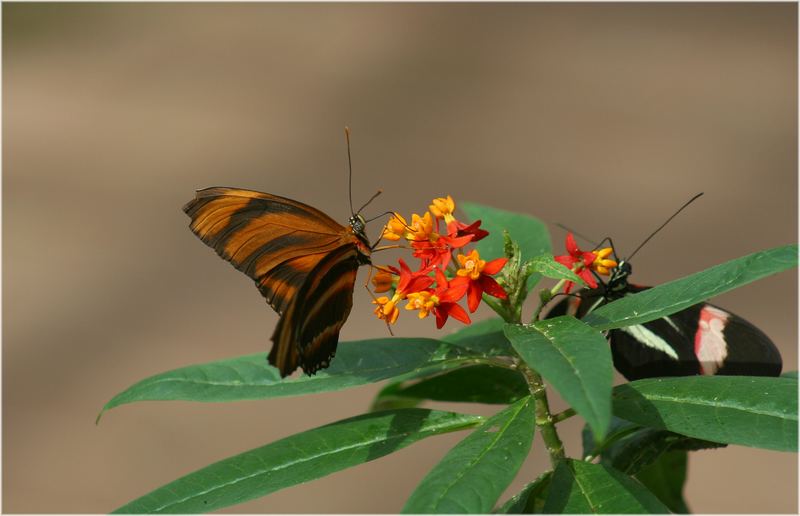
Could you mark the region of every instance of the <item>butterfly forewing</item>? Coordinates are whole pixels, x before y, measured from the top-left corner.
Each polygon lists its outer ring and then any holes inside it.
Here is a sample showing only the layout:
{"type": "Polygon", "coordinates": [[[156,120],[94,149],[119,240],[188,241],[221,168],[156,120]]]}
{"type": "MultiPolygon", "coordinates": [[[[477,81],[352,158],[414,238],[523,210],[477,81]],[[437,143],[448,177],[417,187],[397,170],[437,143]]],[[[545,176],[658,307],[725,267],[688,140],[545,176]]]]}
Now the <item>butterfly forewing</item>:
{"type": "Polygon", "coordinates": [[[273,335],[274,346],[269,356],[270,362],[278,367],[284,377],[299,366],[309,373],[327,366],[338,341],[338,332],[348,315],[352,304],[352,293],[358,264],[369,262],[369,247],[364,237],[341,225],[320,211],[297,201],[261,192],[231,188],[216,187],[197,191],[195,199],[186,204],[184,210],[192,219],[190,227],[195,234],[227,261],[254,280],[259,290],[273,308],[282,316],[273,335]],[[318,299],[327,304],[317,306],[318,299]]]}

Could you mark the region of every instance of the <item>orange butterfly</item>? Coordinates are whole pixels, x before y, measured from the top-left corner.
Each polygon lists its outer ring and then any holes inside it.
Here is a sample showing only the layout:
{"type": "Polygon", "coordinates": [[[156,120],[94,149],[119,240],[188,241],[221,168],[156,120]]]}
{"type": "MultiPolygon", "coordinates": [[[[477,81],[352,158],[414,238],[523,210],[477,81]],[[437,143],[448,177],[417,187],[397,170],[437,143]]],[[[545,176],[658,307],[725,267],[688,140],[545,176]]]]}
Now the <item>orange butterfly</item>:
{"type": "Polygon", "coordinates": [[[254,280],[260,292],[281,317],[272,337],[273,347],[268,357],[269,363],[278,368],[282,377],[289,375],[299,366],[309,375],[328,366],[336,350],[340,330],[350,313],[357,270],[360,265],[369,264],[372,249],[365,233],[365,219],[357,213],[349,218],[349,227],[344,227],[322,212],[300,202],[266,193],[233,188],[215,187],[197,191],[196,197],[182,208],[191,218],[190,228],[203,242],[216,250],[217,254],[254,280]]]}
{"type": "MultiPolygon", "coordinates": [[[[256,191],[223,187],[215,187],[197,191],[195,198],[182,208],[191,219],[190,228],[203,242],[216,250],[217,254],[254,280],[258,289],[281,317],[271,338],[273,346],[268,356],[269,363],[278,368],[283,378],[300,367],[309,375],[329,366],[336,351],[340,330],[350,313],[357,270],[360,265],[371,264],[370,256],[373,249],[365,233],[366,220],[359,214],[381,191],[372,196],[357,212],[353,212],[351,193],[349,227],[344,227],[319,210],[294,200],[256,191]]],[[[345,129],[351,184],[352,178],[352,162],[350,158],[350,131],[345,129]]]]}

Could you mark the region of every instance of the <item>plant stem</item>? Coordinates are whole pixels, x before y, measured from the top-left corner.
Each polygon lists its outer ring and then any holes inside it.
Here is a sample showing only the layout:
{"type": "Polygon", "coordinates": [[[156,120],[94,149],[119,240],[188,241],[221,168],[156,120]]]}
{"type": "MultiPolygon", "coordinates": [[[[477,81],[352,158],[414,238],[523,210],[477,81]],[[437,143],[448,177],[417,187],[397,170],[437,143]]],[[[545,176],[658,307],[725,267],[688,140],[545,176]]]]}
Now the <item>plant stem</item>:
{"type": "Polygon", "coordinates": [[[565,458],[564,446],[557,433],[554,423],[554,419],[549,410],[549,405],[545,386],[542,377],[535,371],[523,362],[519,362],[519,369],[525,377],[528,384],[532,396],[535,402],[535,422],[541,433],[550,457],[551,464],[555,468],[559,462],[565,458]]]}

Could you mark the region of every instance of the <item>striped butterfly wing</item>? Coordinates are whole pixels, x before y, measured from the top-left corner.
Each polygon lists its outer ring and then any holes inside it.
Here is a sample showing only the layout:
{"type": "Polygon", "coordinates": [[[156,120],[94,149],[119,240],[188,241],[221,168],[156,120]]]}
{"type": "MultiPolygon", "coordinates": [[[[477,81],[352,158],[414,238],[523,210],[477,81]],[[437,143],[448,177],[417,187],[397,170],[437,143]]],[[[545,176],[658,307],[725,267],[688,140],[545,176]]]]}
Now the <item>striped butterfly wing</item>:
{"type": "Polygon", "coordinates": [[[274,309],[282,316],[293,297],[304,283],[309,274],[327,254],[344,245],[353,245],[353,233],[318,210],[297,201],[265,193],[240,189],[215,187],[197,191],[195,199],[186,204],[183,209],[192,220],[189,227],[202,241],[214,249],[217,254],[254,280],[258,289],[274,309]]]}
{"type": "Polygon", "coordinates": [[[369,248],[353,232],[318,210],[297,201],[265,193],[238,189],[217,187],[198,191],[195,198],[183,208],[190,217],[192,231],[224,259],[253,279],[262,295],[281,316],[272,339],[274,344],[268,358],[271,364],[279,368],[282,376],[288,375],[299,366],[309,375],[327,366],[335,351],[339,332],[351,309],[354,284],[358,266],[369,261],[369,248]]]}
{"type": "Polygon", "coordinates": [[[273,346],[268,358],[270,363],[279,369],[282,376],[286,376],[300,366],[306,374],[314,374],[320,369],[326,368],[335,354],[340,330],[350,313],[356,274],[362,258],[354,246],[342,246],[325,257],[314,269],[305,283],[289,305],[286,312],[279,322],[272,337],[273,346]]]}

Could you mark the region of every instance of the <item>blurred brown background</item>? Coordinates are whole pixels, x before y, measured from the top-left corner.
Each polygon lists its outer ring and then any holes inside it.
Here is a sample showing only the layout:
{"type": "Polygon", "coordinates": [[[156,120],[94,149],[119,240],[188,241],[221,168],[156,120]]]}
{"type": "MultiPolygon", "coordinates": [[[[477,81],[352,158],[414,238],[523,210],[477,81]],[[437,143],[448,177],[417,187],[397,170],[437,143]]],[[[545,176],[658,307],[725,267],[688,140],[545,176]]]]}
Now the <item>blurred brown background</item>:
{"type": "MultiPolygon", "coordinates": [[[[116,408],[96,428],[93,418],[109,397],[148,375],[184,365],[266,350],[277,319],[247,278],[224,263],[190,233],[181,207],[199,187],[226,185],[262,190],[308,202],[344,222],[348,214],[344,124],[352,126],[356,203],[384,188],[368,215],[393,208],[404,213],[424,210],[432,197],[445,194],[532,214],[550,222],[562,222],[598,239],[610,234],[624,256],[694,192],[707,193],[636,256],[635,280],[654,285],[757,250],[797,241],[797,6],[793,4],[101,4],[3,4],[3,302],[3,509],[7,512],[106,512],[198,467],[284,436],[362,412],[379,386],[309,397],[225,404],[149,403],[116,408]]],[[[430,439],[381,460],[229,509],[233,512],[396,512],[422,477],[464,433],[430,439]]],[[[695,512],[797,512],[797,455],[734,447],[692,454],[686,498],[695,512]]],[[[717,302],[763,328],[780,347],[788,370],[797,369],[797,275],[791,271],[721,296],[717,302]]],[[[341,336],[345,340],[386,335],[362,289],[357,289],[354,310],[341,336]]],[[[538,435],[533,454],[506,495],[511,495],[546,466],[538,435]]],[[[404,316],[396,328],[399,336],[436,335],[433,323],[404,316]]],[[[561,425],[569,453],[579,454],[579,419],[561,425]]],[[[498,407],[438,405],[457,410],[491,413],[498,407]]],[[[554,246],[561,251],[564,233],[553,227],[554,246]]]]}

